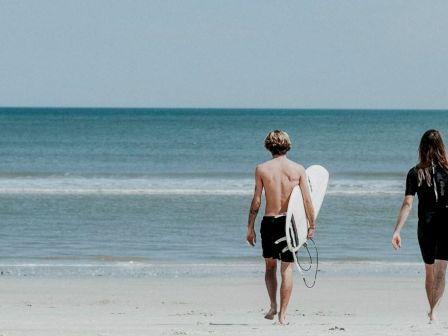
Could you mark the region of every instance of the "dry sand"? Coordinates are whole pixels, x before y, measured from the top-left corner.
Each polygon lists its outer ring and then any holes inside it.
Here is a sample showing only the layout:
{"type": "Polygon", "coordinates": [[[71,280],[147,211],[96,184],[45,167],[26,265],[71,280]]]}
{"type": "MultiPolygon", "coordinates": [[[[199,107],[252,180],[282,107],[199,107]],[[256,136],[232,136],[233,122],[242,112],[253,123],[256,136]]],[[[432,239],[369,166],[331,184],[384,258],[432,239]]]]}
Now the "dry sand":
{"type": "Polygon", "coordinates": [[[290,304],[288,318],[290,325],[285,327],[276,325],[262,318],[268,302],[262,276],[258,274],[251,276],[209,276],[200,278],[188,277],[164,279],[154,278],[51,278],[0,277],[0,335],[211,335],[420,335],[448,335],[448,313],[446,304],[442,303],[439,323],[429,325],[425,315],[427,309],[422,276],[414,277],[400,275],[392,277],[384,275],[354,276],[347,277],[326,275],[319,278],[315,288],[307,289],[297,276],[290,304]]]}

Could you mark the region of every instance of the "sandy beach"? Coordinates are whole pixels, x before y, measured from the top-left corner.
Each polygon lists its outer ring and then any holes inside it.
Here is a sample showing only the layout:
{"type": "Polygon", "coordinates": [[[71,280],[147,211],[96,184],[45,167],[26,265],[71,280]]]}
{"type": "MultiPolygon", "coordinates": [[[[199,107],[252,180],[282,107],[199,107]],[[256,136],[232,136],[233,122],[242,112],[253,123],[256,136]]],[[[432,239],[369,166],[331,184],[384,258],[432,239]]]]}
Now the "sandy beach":
{"type": "Polygon", "coordinates": [[[446,335],[448,331],[448,314],[446,304],[442,303],[439,323],[430,325],[425,316],[427,308],[423,288],[422,276],[373,274],[348,276],[325,274],[321,275],[315,288],[308,290],[297,276],[289,308],[289,327],[278,326],[263,318],[263,313],[267,307],[267,297],[262,277],[258,274],[239,276],[209,275],[205,277],[149,278],[67,277],[63,278],[17,277],[3,276],[1,280],[0,335],[192,335],[383,335],[446,335]]]}

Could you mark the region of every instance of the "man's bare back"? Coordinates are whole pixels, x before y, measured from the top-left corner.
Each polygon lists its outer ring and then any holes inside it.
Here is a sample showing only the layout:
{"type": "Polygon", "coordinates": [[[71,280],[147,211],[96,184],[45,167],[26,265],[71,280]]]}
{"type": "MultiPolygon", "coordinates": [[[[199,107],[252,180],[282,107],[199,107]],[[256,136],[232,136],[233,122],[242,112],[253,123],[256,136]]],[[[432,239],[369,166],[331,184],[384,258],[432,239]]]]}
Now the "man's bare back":
{"type": "Polygon", "coordinates": [[[257,166],[257,172],[260,176],[265,192],[266,199],[265,216],[274,216],[286,212],[287,210],[289,198],[293,188],[298,185],[305,171],[302,166],[290,160],[284,155],[274,158],[257,166]]]}
{"type": "Polygon", "coordinates": [[[284,155],[273,155],[272,159],[256,166],[255,177],[255,189],[248,221],[248,225],[247,242],[252,246],[255,244],[256,238],[254,227],[255,218],[261,205],[261,199],[263,188],[265,191],[266,204],[265,211],[265,216],[275,216],[286,212],[290,195],[293,188],[297,185],[300,187],[302,193],[305,211],[309,225],[308,238],[312,238],[314,234],[315,223],[314,222],[314,211],[306,181],[306,173],[304,167],[290,160],[284,155]]]}

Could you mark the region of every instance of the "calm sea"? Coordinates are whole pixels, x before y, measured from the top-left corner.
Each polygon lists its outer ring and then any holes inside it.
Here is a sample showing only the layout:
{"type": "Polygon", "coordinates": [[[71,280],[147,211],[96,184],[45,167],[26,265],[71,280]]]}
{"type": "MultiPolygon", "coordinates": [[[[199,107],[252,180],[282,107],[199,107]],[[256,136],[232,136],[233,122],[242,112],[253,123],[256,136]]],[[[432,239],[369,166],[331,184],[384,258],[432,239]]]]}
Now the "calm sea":
{"type": "MultiPolygon", "coordinates": [[[[403,195],[406,172],[416,163],[418,143],[423,132],[430,127],[448,133],[448,113],[440,111],[275,110],[147,109],[38,109],[2,108],[0,112],[0,238],[0,265],[24,265],[66,263],[74,266],[98,262],[106,263],[201,263],[257,261],[261,254],[260,242],[255,248],[249,248],[245,242],[247,215],[253,191],[253,176],[255,165],[271,158],[263,146],[264,137],[271,129],[282,129],[288,132],[293,142],[290,158],[305,165],[321,164],[330,171],[330,184],[317,223],[316,241],[321,259],[330,261],[419,262],[420,258],[416,236],[416,214],[415,209],[403,232],[404,246],[398,254],[390,246],[390,238],[403,195]]],[[[255,226],[259,231],[260,215],[255,226]]]]}

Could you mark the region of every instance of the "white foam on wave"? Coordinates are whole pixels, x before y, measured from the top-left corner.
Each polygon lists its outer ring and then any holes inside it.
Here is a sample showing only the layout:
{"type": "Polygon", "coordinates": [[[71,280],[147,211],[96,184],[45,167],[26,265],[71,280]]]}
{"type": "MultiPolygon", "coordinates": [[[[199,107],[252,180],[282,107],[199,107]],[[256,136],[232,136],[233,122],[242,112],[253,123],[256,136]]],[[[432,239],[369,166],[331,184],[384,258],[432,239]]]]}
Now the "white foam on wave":
{"type": "Polygon", "coordinates": [[[345,179],[343,180],[339,180],[331,181],[328,188],[327,193],[330,194],[342,195],[346,194],[351,195],[362,195],[385,194],[404,194],[404,186],[403,181],[399,180],[390,180],[386,179],[382,180],[365,180],[345,179]]]}
{"type": "Polygon", "coordinates": [[[67,195],[72,194],[76,195],[81,194],[124,195],[246,195],[251,193],[253,189],[252,180],[246,179],[213,178],[209,179],[195,178],[121,178],[95,178],[60,177],[56,178],[26,178],[0,179],[0,194],[58,194],[67,195]]]}
{"type": "MultiPolygon", "coordinates": [[[[252,195],[254,184],[253,179],[243,178],[166,178],[111,178],[49,177],[47,178],[10,178],[0,179],[0,194],[29,194],[84,195],[96,194],[101,195],[252,195]]],[[[330,181],[327,193],[335,195],[354,195],[399,194],[403,193],[404,187],[403,181],[399,180],[375,179],[364,180],[356,179],[336,179],[330,181]]]]}
{"type": "Polygon", "coordinates": [[[0,194],[41,194],[72,195],[87,195],[91,194],[106,195],[250,195],[251,192],[243,190],[236,190],[228,189],[230,190],[196,189],[106,189],[108,188],[100,189],[88,189],[90,188],[76,189],[71,188],[65,189],[59,189],[55,188],[51,189],[39,188],[32,189],[28,188],[2,189],[0,189],[0,194]]]}

